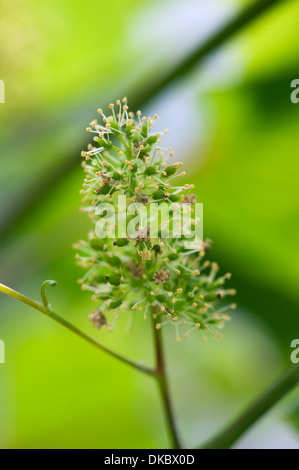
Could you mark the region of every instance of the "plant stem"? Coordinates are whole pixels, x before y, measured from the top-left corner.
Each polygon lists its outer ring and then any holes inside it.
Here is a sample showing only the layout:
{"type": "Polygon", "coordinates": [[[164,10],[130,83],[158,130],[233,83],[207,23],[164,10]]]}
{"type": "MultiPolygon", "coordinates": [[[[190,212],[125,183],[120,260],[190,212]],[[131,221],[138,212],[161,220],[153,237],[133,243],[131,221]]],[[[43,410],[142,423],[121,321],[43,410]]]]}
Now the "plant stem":
{"type": "Polygon", "coordinates": [[[153,321],[154,338],[156,355],[156,368],[151,368],[134,362],[108,348],[72,324],[49,309],[49,304],[45,294],[45,285],[54,285],[53,281],[45,281],[42,287],[43,305],[16,291],[0,283],[0,292],[1,292],[37,310],[74,333],[97,348],[107,353],[132,367],[157,379],[164,405],[170,432],[173,444],[173,448],[177,449],[181,448],[176,427],[174,416],[171,404],[167,378],[165,364],[161,331],[156,328],[156,322],[153,321]]]}
{"type": "MultiPolygon", "coordinates": [[[[142,365],[130,360],[108,348],[69,322],[41,304],[6,286],[0,283],[0,292],[26,304],[42,313],[68,329],[92,345],[116,358],[130,366],[157,379],[163,402],[174,449],[181,449],[170,397],[165,362],[161,330],[156,328],[157,322],[153,318],[153,332],[155,345],[156,359],[156,368],[154,369],[142,365]]],[[[299,365],[293,365],[286,370],[275,382],[264,391],[248,409],[243,412],[240,417],[225,429],[200,448],[206,449],[226,449],[231,447],[239,438],[242,434],[246,431],[299,383],[299,365]]]]}
{"type": "Polygon", "coordinates": [[[181,449],[180,443],[176,426],[174,415],[170,398],[167,375],[166,370],[165,363],[161,330],[156,328],[156,322],[153,318],[153,331],[155,347],[156,357],[156,368],[157,374],[156,376],[161,394],[166,415],[170,434],[172,440],[173,448],[177,449],[181,449]]]}
{"type": "Polygon", "coordinates": [[[292,365],[283,374],[256,399],[248,409],[243,412],[240,417],[225,429],[201,447],[205,449],[226,449],[231,447],[245,431],[251,427],[257,420],[267,412],[280,400],[299,383],[299,365],[292,365]]]}
{"type": "Polygon", "coordinates": [[[58,323],[82,338],[83,339],[97,348],[109,354],[115,358],[140,371],[149,375],[154,376],[156,375],[156,370],[135,362],[108,348],[97,340],[84,332],[69,322],[52,311],[47,309],[41,304],[8,287],[0,283],[0,292],[1,292],[13,298],[22,302],[39,311],[45,315],[51,318],[58,323]]]}

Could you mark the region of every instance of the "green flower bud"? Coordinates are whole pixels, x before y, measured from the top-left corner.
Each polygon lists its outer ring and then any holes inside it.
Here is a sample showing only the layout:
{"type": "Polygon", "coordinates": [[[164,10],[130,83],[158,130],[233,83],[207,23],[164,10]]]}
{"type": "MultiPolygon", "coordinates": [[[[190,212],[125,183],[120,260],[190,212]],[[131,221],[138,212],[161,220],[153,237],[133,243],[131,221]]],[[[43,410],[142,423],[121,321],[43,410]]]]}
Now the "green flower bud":
{"type": "Polygon", "coordinates": [[[181,199],[180,198],[178,195],[174,194],[173,194],[169,196],[169,200],[172,202],[177,202],[181,199]]]}
{"type": "Polygon", "coordinates": [[[145,169],[145,173],[146,175],[151,176],[157,173],[156,168],[154,166],[150,166],[145,169]]]}
{"type": "Polygon", "coordinates": [[[153,135],[147,138],[146,143],[147,141],[147,143],[152,145],[152,144],[156,143],[156,142],[160,136],[159,135],[158,133],[157,135],[153,135]]]}
{"type": "Polygon", "coordinates": [[[119,181],[121,179],[121,175],[116,171],[113,171],[112,177],[114,181],[115,180],[119,181]]]}
{"type": "Polygon", "coordinates": [[[120,247],[126,246],[129,242],[126,238],[118,238],[117,240],[113,242],[114,245],[120,247]]]}
{"type": "Polygon", "coordinates": [[[115,309],[121,305],[122,303],[122,299],[120,298],[115,298],[117,299],[113,299],[109,304],[109,309],[115,309]]]}
{"type": "Polygon", "coordinates": [[[165,173],[166,172],[168,177],[174,175],[176,173],[177,169],[176,167],[172,165],[173,166],[169,166],[164,169],[165,173]]]}
{"type": "Polygon", "coordinates": [[[157,200],[162,199],[164,195],[164,191],[162,190],[158,190],[154,192],[152,196],[153,198],[153,199],[157,200]]]}
{"type": "Polygon", "coordinates": [[[94,238],[89,241],[91,248],[98,251],[98,250],[102,251],[105,243],[103,240],[104,239],[94,238]]]}
{"type": "Polygon", "coordinates": [[[111,274],[113,275],[105,275],[105,279],[112,285],[115,286],[119,286],[121,282],[121,278],[120,276],[116,274],[111,274]]]}

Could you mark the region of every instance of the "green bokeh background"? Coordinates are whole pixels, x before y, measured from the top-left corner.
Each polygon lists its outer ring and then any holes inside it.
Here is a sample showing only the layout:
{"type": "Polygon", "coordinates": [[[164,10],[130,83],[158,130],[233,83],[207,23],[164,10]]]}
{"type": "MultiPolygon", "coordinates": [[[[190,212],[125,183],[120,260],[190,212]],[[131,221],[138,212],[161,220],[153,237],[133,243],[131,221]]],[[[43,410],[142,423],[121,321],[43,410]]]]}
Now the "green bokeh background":
{"type": "MultiPolygon", "coordinates": [[[[145,111],[154,109],[170,129],[169,137],[179,146],[176,158],[185,160],[190,182],[195,182],[199,202],[204,202],[204,235],[214,240],[212,256],[221,266],[221,272],[233,272],[231,285],[238,289],[238,306],[221,342],[210,340],[206,345],[195,335],[177,345],[171,331],[164,331],[172,392],[180,431],[187,446],[192,447],[208,437],[233,417],[289,363],[291,339],[299,337],[299,207],[298,184],[299,107],[290,102],[290,83],[298,74],[298,2],[291,0],[281,3],[252,23],[172,86],[168,87],[146,105],[145,111]]],[[[133,99],[141,97],[152,79],[167,72],[201,40],[249,2],[226,1],[118,0],[114,2],[71,0],[1,0],[0,5],[0,77],[6,84],[6,103],[0,105],[0,281],[37,299],[40,285],[44,279],[56,279],[59,285],[49,293],[55,311],[120,352],[146,363],[153,361],[150,324],[137,316],[133,326],[125,313],[113,334],[94,330],[86,317],[93,306],[88,293],[82,293],[76,281],[82,273],[75,265],[72,243],[86,234],[90,223],[78,210],[81,181],[80,151],[86,143],[85,127],[94,116],[96,109],[126,94],[133,99]]],[[[6,346],[6,363],[0,365],[0,448],[164,448],[169,445],[159,397],[154,382],[94,349],[35,311],[1,295],[0,302],[0,337],[6,346]]],[[[298,388],[240,441],[240,447],[280,446],[299,448],[298,425],[298,388]]]]}

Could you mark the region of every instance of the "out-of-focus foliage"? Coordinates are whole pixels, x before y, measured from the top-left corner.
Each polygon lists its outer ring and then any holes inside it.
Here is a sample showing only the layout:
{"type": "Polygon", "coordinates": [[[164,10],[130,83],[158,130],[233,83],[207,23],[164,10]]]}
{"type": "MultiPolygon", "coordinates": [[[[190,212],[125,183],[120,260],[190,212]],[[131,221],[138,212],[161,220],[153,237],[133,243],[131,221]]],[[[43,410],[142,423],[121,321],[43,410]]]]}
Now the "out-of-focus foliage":
{"type": "MultiPolygon", "coordinates": [[[[299,9],[295,8],[285,8],[280,15],[269,14],[269,21],[264,20],[250,30],[245,43],[249,58],[243,80],[231,89],[217,90],[203,99],[207,106],[206,111],[213,128],[214,139],[198,178],[201,183],[200,197],[206,204],[205,228],[223,245],[223,257],[232,256],[231,262],[237,270],[237,282],[245,283],[240,293],[245,295],[247,304],[268,321],[288,355],[289,340],[295,335],[298,322],[298,269],[299,205],[297,178],[299,166],[296,150],[299,140],[297,107],[290,101],[291,79],[296,76],[295,56],[290,53],[294,46],[291,39],[295,23],[291,16],[299,9]],[[280,29],[283,20],[289,28],[280,29]],[[280,31],[279,35],[274,34],[275,29],[280,31]]],[[[219,252],[219,243],[214,247],[219,252]]]]}
{"type": "MultiPolygon", "coordinates": [[[[297,77],[296,49],[298,5],[290,0],[264,16],[217,54],[221,64],[216,73],[227,77],[227,52],[238,58],[228,64],[233,74],[224,83],[207,74],[212,86],[194,92],[194,102],[204,120],[204,145],[186,133],[186,143],[193,142],[188,165],[198,189],[198,201],[204,203],[204,234],[214,240],[212,254],[225,271],[233,272],[233,285],[238,288],[238,309],[223,341],[204,344],[192,338],[176,345],[171,334],[167,340],[169,365],[176,411],[183,436],[191,446],[204,439],[233,415],[271,380],[288,361],[290,340],[298,336],[298,261],[299,201],[297,188],[298,108],[290,102],[290,81],[297,77]]],[[[10,0],[1,2],[0,35],[0,74],[6,85],[6,103],[0,107],[0,139],[1,151],[0,200],[2,228],[8,234],[1,239],[0,280],[36,298],[42,281],[53,277],[60,283],[50,295],[53,309],[123,353],[148,363],[152,360],[149,324],[137,316],[134,326],[124,317],[114,333],[94,332],[86,317],[92,306],[88,294],[82,293],[76,281],[81,271],[75,266],[72,243],[86,234],[90,224],[78,211],[81,174],[79,150],[84,143],[84,129],[103,100],[111,102],[141,75],[146,84],[148,60],[152,66],[152,73],[160,73],[153,63],[159,52],[151,50],[152,37],[161,33],[155,31],[161,8],[170,12],[165,24],[169,36],[161,39],[161,51],[171,36],[182,43],[188,26],[184,22],[186,6],[174,1],[152,2],[123,1],[107,2],[10,0]],[[44,180],[73,152],[78,152],[78,168],[66,173],[21,219],[7,230],[7,218],[19,209],[37,182],[42,194],[44,180]],[[151,13],[152,30],[141,26],[148,24],[147,12],[151,13]]],[[[1,298],[0,335],[6,346],[6,365],[0,365],[0,447],[159,447],[168,446],[157,392],[151,380],[103,355],[37,313],[10,300],[1,298]]],[[[295,391],[270,418],[274,420],[291,414],[297,402],[295,391]]],[[[182,81],[176,89],[183,92],[188,87],[195,87],[209,67],[204,64],[191,83],[182,81]]],[[[169,121],[168,108],[154,110],[169,121]]],[[[174,58],[174,54],[163,59],[166,68],[174,58]]],[[[187,6],[193,9],[196,2],[189,1],[187,6]]],[[[266,432],[271,434],[271,421],[266,432]]]]}

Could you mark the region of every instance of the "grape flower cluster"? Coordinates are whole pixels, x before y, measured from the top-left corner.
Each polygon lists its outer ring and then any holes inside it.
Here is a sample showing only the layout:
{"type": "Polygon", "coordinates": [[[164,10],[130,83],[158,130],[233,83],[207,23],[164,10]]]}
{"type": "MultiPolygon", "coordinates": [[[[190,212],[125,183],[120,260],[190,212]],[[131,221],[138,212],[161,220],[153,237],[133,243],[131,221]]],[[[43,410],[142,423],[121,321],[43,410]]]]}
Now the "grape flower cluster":
{"type": "Polygon", "coordinates": [[[126,97],[109,106],[109,115],[98,109],[101,121],[93,120],[87,129],[93,136],[93,141],[82,154],[85,177],[81,193],[83,197],[81,210],[87,213],[93,223],[93,227],[86,240],[81,240],[74,246],[79,252],[76,256],[78,264],[87,271],[79,282],[83,290],[90,291],[98,307],[88,316],[98,330],[104,327],[113,330],[120,313],[127,315],[130,310],[147,318],[153,317],[157,330],[166,324],[174,326],[176,342],[183,337],[187,338],[192,331],[199,331],[205,342],[209,333],[217,339],[221,338],[219,331],[230,318],[229,311],[235,308],[237,304],[222,302],[225,297],[235,295],[235,289],[225,288],[225,282],[231,278],[230,272],[218,277],[218,264],[205,259],[211,247],[210,240],[198,240],[191,245],[186,243],[187,238],[183,233],[178,237],[175,214],[169,222],[169,232],[166,238],[161,225],[155,237],[151,236],[150,226],[142,223],[141,214],[149,208],[152,203],[163,203],[175,208],[177,212],[189,210],[192,218],[196,196],[192,192],[194,185],[182,183],[186,173],[181,171],[182,163],[172,163],[173,149],[161,147],[161,138],[167,131],[153,133],[152,128],[159,116],[152,118],[143,116],[139,110],[136,114],[129,111],[126,97]],[[97,237],[96,224],[102,216],[97,210],[100,204],[110,202],[117,213],[124,211],[117,205],[118,195],[125,197],[126,203],[136,205],[136,213],[126,215],[126,222],[133,222],[139,214],[139,221],[134,226],[134,236],[118,236],[117,225],[113,227],[113,236],[97,237]]]}

